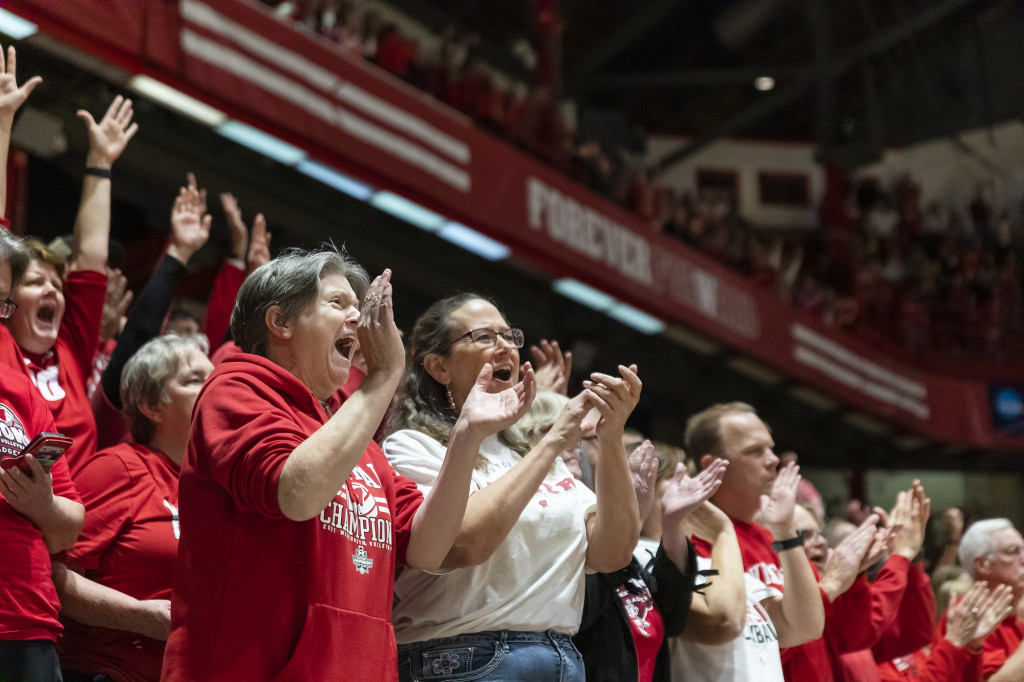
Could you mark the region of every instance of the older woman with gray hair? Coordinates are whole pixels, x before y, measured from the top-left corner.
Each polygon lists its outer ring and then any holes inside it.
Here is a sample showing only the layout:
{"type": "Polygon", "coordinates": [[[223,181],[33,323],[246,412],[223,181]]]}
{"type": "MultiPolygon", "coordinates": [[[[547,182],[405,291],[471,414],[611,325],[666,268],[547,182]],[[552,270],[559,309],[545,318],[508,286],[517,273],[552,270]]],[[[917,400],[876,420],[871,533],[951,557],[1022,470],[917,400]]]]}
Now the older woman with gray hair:
{"type": "Polygon", "coordinates": [[[232,315],[231,330],[241,352],[227,358],[210,377],[198,398],[180,484],[181,540],[172,600],[172,629],[164,659],[162,680],[335,680],[340,674],[354,680],[396,680],[395,640],[390,621],[394,572],[401,565],[435,571],[448,553],[462,522],[476,453],[484,437],[517,421],[532,399],[532,376],[494,395],[483,390],[492,376],[490,366],[482,370],[449,444],[447,461],[434,492],[425,498],[413,483],[396,474],[371,438],[390,403],[404,368],[404,348],[393,318],[391,272],[387,269],[371,283],[364,269],[344,254],[327,246],[319,251],[289,250],[252,273],[241,286],[232,315]],[[355,350],[361,349],[367,372],[360,386],[332,413],[326,402],[347,379],[355,350]]]}
{"type": "Polygon", "coordinates": [[[207,357],[208,343],[204,336],[185,338],[169,335],[151,339],[127,362],[121,376],[121,397],[131,427],[132,441],[100,451],[79,470],[75,481],[86,507],[86,523],[75,547],[67,554],[66,565],[55,564],[54,577],[61,599],[66,633],[59,647],[66,680],[89,679],[101,674],[116,680],[159,680],[165,641],[170,631],[170,597],[179,538],[178,508],[178,480],[187,442],[192,411],[201,386],[214,368],[207,357]]]}

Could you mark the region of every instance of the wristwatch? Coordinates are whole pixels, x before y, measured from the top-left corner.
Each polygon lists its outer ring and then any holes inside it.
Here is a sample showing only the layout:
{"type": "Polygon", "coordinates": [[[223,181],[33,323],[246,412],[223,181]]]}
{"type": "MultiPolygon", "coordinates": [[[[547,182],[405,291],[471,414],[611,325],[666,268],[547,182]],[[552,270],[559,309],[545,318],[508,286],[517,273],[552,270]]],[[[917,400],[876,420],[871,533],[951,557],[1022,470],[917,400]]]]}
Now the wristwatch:
{"type": "Polygon", "coordinates": [[[771,549],[777,553],[803,546],[804,544],[804,538],[802,533],[798,532],[795,537],[785,540],[772,542],[771,549]]]}

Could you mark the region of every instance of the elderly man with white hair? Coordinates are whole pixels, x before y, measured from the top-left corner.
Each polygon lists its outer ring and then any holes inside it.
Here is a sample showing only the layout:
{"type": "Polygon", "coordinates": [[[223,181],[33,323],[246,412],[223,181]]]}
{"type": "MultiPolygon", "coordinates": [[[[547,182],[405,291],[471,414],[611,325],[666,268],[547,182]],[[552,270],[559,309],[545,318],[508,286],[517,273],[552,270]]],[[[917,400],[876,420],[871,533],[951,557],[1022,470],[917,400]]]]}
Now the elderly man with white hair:
{"type": "Polygon", "coordinates": [[[959,550],[960,563],[971,575],[975,581],[986,581],[990,587],[1005,585],[1012,589],[1015,608],[985,640],[981,656],[982,678],[991,682],[1024,679],[1024,649],[1020,645],[1024,635],[1024,621],[1021,617],[1021,599],[1024,594],[1024,538],[1009,520],[1000,518],[980,521],[971,525],[962,538],[959,550]]]}

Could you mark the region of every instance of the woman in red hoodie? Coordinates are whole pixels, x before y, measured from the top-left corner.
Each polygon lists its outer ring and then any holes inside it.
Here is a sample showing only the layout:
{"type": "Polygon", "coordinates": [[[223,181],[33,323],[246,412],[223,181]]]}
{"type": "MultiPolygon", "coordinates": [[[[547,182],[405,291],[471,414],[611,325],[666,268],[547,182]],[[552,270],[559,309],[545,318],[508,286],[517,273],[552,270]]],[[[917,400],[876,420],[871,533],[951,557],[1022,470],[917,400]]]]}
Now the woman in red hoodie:
{"type": "Polygon", "coordinates": [[[484,366],[448,446],[448,457],[434,492],[424,499],[413,483],[395,473],[371,437],[389,405],[403,371],[405,353],[393,315],[389,269],[370,283],[365,271],[345,255],[328,248],[315,252],[291,250],[253,272],[240,287],[230,327],[241,352],[229,357],[212,373],[197,400],[179,486],[181,536],[172,599],[172,628],[161,673],[164,681],[346,679],[377,682],[397,679],[395,639],[390,621],[394,572],[401,564],[435,571],[450,550],[463,519],[475,457],[484,438],[514,423],[531,403],[535,384],[532,371],[519,383],[496,395],[485,392],[493,369],[484,366]],[[334,413],[326,403],[347,379],[356,347],[361,348],[368,372],[360,385],[334,413]]]}

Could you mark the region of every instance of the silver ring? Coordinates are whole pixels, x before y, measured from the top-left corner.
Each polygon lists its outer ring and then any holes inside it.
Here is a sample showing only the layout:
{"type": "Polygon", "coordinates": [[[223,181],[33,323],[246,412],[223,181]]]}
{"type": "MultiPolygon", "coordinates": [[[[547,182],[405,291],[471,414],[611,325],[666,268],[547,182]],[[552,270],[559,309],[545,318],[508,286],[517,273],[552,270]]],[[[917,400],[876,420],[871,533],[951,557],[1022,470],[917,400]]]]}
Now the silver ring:
{"type": "Polygon", "coordinates": [[[980,612],[980,608],[973,608],[971,611],[971,615],[976,617],[978,616],[980,612]]]}

